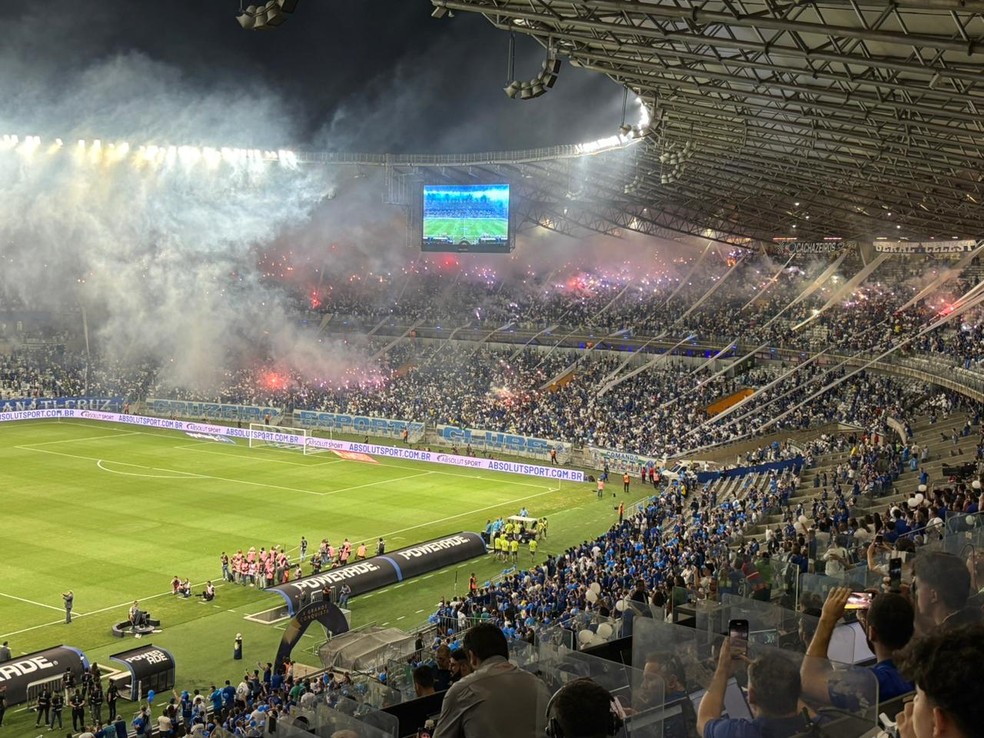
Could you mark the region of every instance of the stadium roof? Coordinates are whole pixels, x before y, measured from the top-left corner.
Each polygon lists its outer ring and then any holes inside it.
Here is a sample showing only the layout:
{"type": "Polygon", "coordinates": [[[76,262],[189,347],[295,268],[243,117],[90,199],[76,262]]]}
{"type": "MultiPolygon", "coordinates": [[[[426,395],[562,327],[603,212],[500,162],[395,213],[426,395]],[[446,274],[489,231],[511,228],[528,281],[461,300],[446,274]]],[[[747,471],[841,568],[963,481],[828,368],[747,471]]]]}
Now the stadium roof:
{"type": "Polygon", "coordinates": [[[942,0],[783,2],[768,0],[710,0],[703,2],[612,0],[431,0],[445,11],[480,13],[501,30],[528,35],[572,64],[605,74],[640,97],[653,113],[649,131],[637,145],[596,156],[586,165],[546,155],[512,165],[530,182],[526,220],[574,234],[584,229],[611,233],[621,228],[672,236],[686,234],[746,245],[793,237],[804,242],[828,238],[937,240],[984,237],[984,118],[984,1],[942,0]]]}

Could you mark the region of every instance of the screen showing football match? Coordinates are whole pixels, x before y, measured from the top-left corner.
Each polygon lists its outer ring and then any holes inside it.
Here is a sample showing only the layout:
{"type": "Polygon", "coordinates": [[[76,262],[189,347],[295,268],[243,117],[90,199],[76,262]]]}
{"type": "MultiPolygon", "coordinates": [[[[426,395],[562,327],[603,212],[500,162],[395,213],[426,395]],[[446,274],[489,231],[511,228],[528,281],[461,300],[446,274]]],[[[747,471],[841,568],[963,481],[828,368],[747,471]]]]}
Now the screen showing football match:
{"type": "Polygon", "coordinates": [[[510,188],[508,184],[486,184],[482,185],[443,185],[423,186],[423,229],[422,250],[429,251],[510,252],[509,218],[510,188]]]}

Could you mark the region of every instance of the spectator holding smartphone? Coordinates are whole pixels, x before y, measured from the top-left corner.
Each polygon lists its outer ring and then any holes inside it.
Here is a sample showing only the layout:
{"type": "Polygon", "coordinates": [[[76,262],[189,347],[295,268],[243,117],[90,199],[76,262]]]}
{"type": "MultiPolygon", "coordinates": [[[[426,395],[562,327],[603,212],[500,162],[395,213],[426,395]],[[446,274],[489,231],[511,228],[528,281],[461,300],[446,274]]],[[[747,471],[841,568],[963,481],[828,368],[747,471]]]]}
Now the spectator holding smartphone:
{"type": "MultiPolygon", "coordinates": [[[[868,609],[858,611],[858,618],[864,628],[867,645],[876,657],[876,663],[871,669],[878,682],[878,698],[883,702],[913,691],[914,686],[902,677],[894,662],[897,653],[908,644],[914,634],[914,610],[908,599],[901,595],[892,593],[875,594],[868,609]]],[[[842,618],[852,591],[844,587],[831,589],[824,604],[818,625],[801,666],[801,676],[804,693],[824,702],[835,701],[830,682],[835,674],[827,657],[829,645],[835,628],[842,618]]]]}
{"type": "Polygon", "coordinates": [[[788,738],[806,731],[809,726],[798,708],[801,691],[800,674],[794,661],[779,651],[770,650],[748,664],[748,701],[753,717],[751,721],[741,718],[723,718],[724,695],[734,668],[730,639],[726,638],[721,647],[717,667],[705,694],[702,698],[697,712],[698,734],[704,738],[747,738],[758,735],[774,738],[788,738]]]}

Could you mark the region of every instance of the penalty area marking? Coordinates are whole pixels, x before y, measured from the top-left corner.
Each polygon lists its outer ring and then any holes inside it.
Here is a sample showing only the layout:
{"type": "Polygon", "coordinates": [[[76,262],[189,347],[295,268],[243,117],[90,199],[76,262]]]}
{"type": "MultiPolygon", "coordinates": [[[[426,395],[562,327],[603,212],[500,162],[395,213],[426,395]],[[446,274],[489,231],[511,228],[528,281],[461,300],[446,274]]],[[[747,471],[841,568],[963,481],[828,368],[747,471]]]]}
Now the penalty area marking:
{"type": "MultiPolygon", "coordinates": [[[[308,468],[328,465],[342,463],[344,459],[333,459],[308,463],[259,456],[254,458],[265,463],[276,463],[308,468]]],[[[240,459],[245,458],[240,454],[234,454],[210,449],[206,447],[207,442],[198,442],[200,443],[175,445],[173,448],[180,451],[193,451],[226,457],[240,459]]]]}
{"type": "Polygon", "coordinates": [[[191,478],[203,479],[208,478],[202,475],[176,470],[162,470],[119,462],[98,460],[96,466],[101,470],[110,473],[126,476],[146,478],[167,479],[182,479],[191,478]],[[128,466],[146,469],[153,471],[166,471],[169,473],[163,474],[155,474],[123,471],[107,468],[104,464],[128,466]]]}
{"type": "Polygon", "coordinates": [[[120,438],[135,435],[142,435],[137,431],[132,431],[126,432],[123,431],[111,434],[78,438],[64,439],[27,444],[18,448],[30,448],[36,446],[40,446],[67,443],[73,443],[120,438]]]}
{"type": "MultiPolygon", "coordinates": [[[[109,462],[111,463],[132,466],[145,469],[189,476],[179,478],[191,478],[215,480],[243,485],[296,492],[317,496],[324,496],[330,493],[269,484],[247,480],[227,478],[212,475],[196,474],[179,470],[151,467],[129,464],[125,462],[109,462]]],[[[88,461],[100,461],[97,458],[70,454],[43,449],[33,448],[26,446],[17,446],[18,449],[88,461]]]]}

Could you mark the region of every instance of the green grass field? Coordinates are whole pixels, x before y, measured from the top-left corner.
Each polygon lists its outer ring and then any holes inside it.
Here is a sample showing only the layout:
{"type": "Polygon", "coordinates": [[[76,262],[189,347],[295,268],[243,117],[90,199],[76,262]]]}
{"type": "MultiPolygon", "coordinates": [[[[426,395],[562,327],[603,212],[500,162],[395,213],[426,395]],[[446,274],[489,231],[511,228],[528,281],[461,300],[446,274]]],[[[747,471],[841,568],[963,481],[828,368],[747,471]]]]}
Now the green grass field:
{"type": "Polygon", "coordinates": [[[504,239],[508,234],[508,218],[471,218],[465,219],[443,218],[424,218],[424,239],[442,239],[448,237],[456,244],[464,241],[476,245],[482,236],[491,236],[504,239]]]}
{"type": "MultiPolygon", "coordinates": [[[[460,530],[483,530],[486,518],[514,514],[525,504],[533,515],[550,516],[550,538],[541,545],[541,558],[603,531],[616,519],[611,497],[598,502],[592,485],[556,482],[502,473],[478,473],[440,465],[384,460],[377,464],[343,460],[332,454],[302,455],[299,451],[200,441],[172,431],[138,430],[114,424],[78,421],[11,422],[0,426],[0,487],[2,491],[4,563],[0,577],[0,640],[9,640],[15,656],[61,643],[83,649],[91,661],[106,662],[108,655],[131,647],[132,641],[112,638],[109,627],[124,619],[134,598],[162,622],[163,631],[151,640],[176,655],[178,688],[208,687],[213,681],[238,678],[244,665],[273,660],[282,631],[277,625],[260,625],[243,617],[281,605],[281,597],[232,584],[221,584],[214,603],[171,596],[171,577],[190,577],[197,593],[206,579],[220,580],[220,552],[281,544],[295,551],[302,534],[316,547],[321,538],[371,542],[383,535],[390,550],[460,530]],[[74,623],[64,624],[61,593],[69,588],[75,592],[74,623]],[[232,661],[232,640],[238,631],[245,636],[245,662],[232,661]]],[[[501,572],[503,565],[486,557],[352,599],[353,627],[375,622],[408,629],[425,622],[442,596],[464,593],[472,570],[483,580],[501,572]]],[[[324,639],[313,627],[294,653],[297,660],[317,666],[316,657],[303,652],[317,647],[324,639]]],[[[618,495],[628,501],[643,498],[645,490],[635,482],[631,496],[618,495]]],[[[7,718],[33,720],[19,709],[7,718]]],[[[529,565],[529,554],[524,551],[520,564],[529,565]]]]}

